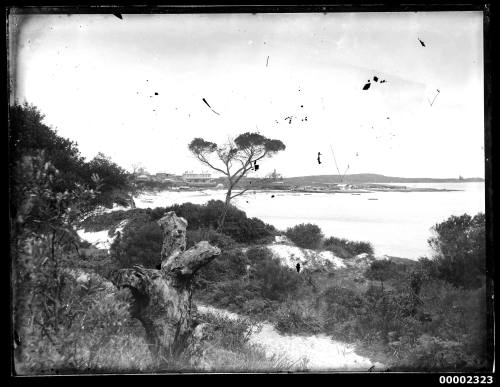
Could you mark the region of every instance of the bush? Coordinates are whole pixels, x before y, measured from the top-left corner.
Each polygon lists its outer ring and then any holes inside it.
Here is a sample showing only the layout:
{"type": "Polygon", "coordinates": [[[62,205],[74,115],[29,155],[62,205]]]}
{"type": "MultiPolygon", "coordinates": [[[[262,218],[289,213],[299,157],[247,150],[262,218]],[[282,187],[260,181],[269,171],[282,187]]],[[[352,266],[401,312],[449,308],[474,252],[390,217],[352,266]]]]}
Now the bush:
{"type": "Polygon", "coordinates": [[[215,282],[211,284],[210,288],[200,295],[200,298],[219,307],[226,308],[237,312],[241,311],[248,300],[257,298],[260,296],[259,288],[254,284],[238,279],[231,280],[227,280],[223,282],[215,282]]]}
{"type": "Polygon", "coordinates": [[[398,275],[398,270],[399,268],[397,264],[389,260],[376,260],[371,263],[364,273],[364,277],[370,280],[375,281],[380,281],[383,287],[383,282],[393,278],[398,275]]]}
{"type": "MultiPolygon", "coordinates": [[[[142,209],[133,209],[126,211],[114,211],[110,213],[101,214],[90,216],[80,224],[87,231],[99,231],[112,228],[125,219],[146,219],[152,222],[158,221],[166,212],[174,211],[177,216],[185,218],[188,222],[187,231],[216,229],[218,218],[224,206],[224,202],[211,200],[204,205],[200,205],[189,203],[177,204],[166,208],[142,209]]],[[[257,243],[270,240],[277,231],[273,226],[266,224],[259,219],[255,218],[248,218],[244,212],[230,205],[222,233],[226,236],[230,237],[235,241],[241,243],[257,243]]],[[[191,234],[194,239],[195,234],[191,234]]]]}
{"type": "Polygon", "coordinates": [[[320,228],[316,225],[308,223],[309,224],[300,224],[290,228],[286,229],[286,236],[298,246],[304,248],[315,249],[319,247],[321,242],[323,238],[323,235],[320,228]]]}
{"type": "Polygon", "coordinates": [[[111,247],[111,252],[122,268],[131,267],[134,265],[141,265],[147,268],[155,268],[161,262],[161,253],[163,237],[161,229],[155,222],[135,222],[127,225],[123,231],[123,236],[117,236],[111,247]]]}
{"type": "Polygon", "coordinates": [[[255,256],[249,259],[252,264],[250,279],[260,287],[261,296],[270,300],[282,301],[295,292],[300,286],[301,280],[296,271],[282,265],[279,259],[273,257],[271,252],[266,248],[259,250],[254,250],[254,254],[258,251],[260,261],[255,262],[255,256]]]}
{"type": "Polygon", "coordinates": [[[23,177],[17,175],[15,166],[26,156],[34,156],[42,150],[47,160],[59,171],[50,182],[50,189],[60,193],[73,190],[77,183],[98,190],[97,195],[88,202],[89,206],[100,204],[110,207],[114,202],[127,206],[129,202],[129,196],[127,192],[131,187],[129,174],[103,154],[98,154],[95,158],[88,162],[82,157],[76,143],[58,135],[56,131],[43,123],[44,116],[37,107],[26,102],[22,105],[15,103],[9,107],[9,153],[11,201],[11,213],[15,218],[18,205],[17,199],[22,196],[21,192],[24,185],[23,177]],[[99,177],[99,183],[93,177],[96,173],[99,177]]]}
{"type": "Polygon", "coordinates": [[[232,249],[230,250],[222,250],[222,254],[218,256],[209,264],[200,269],[196,278],[196,287],[205,288],[211,284],[209,283],[214,283],[237,279],[246,274],[248,261],[247,260],[244,253],[239,249],[232,249]]]}
{"type": "Polygon", "coordinates": [[[486,261],[485,220],[485,216],[482,212],[473,217],[469,215],[465,214],[461,216],[452,216],[445,221],[441,223],[436,224],[432,229],[435,235],[428,240],[429,245],[433,248],[435,252],[434,259],[436,266],[438,277],[447,281],[457,286],[467,288],[480,288],[482,283],[481,278],[485,275],[486,269],[486,261]]]}
{"type": "Polygon", "coordinates": [[[323,241],[323,248],[330,251],[335,255],[341,258],[351,258],[357,255],[364,253],[371,255],[373,255],[374,251],[373,246],[369,242],[359,241],[350,241],[346,239],[342,239],[334,237],[329,237],[323,241]]]}
{"type": "Polygon", "coordinates": [[[200,322],[211,324],[212,328],[210,331],[212,335],[211,339],[212,343],[215,343],[222,348],[235,351],[240,349],[247,344],[253,331],[258,329],[257,324],[253,321],[247,318],[237,319],[233,320],[224,316],[208,313],[206,314],[200,315],[200,322]]]}
{"type": "Polygon", "coordinates": [[[264,304],[269,305],[271,301],[281,302],[295,293],[300,288],[301,279],[295,270],[282,266],[279,260],[275,259],[267,248],[250,248],[245,256],[238,248],[224,252],[207,266],[201,269],[196,283],[199,288],[203,288],[204,292],[199,297],[208,302],[212,302],[219,307],[229,307],[237,311],[244,311],[255,307],[262,301],[258,308],[264,304]],[[249,300],[255,300],[254,304],[248,303],[249,300]]]}
{"type": "Polygon", "coordinates": [[[207,241],[211,244],[218,247],[223,251],[233,249],[237,247],[237,243],[231,237],[224,234],[219,233],[212,229],[207,229],[203,228],[205,229],[188,230],[186,234],[187,244],[187,249],[195,245],[201,241],[207,241]]]}
{"type": "Polygon", "coordinates": [[[282,304],[276,312],[276,321],[275,325],[277,330],[283,333],[294,334],[301,333],[316,334],[321,332],[323,327],[322,326],[320,317],[315,310],[306,303],[294,302],[287,302],[289,303],[282,304]]]}
{"type": "MultiPolygon", "coordinates": [[[[225,222],[222,233],[231,237],[236,241],[242,243],[253,243],[263,238],[272,236],[276,231],[273,226],[268,225],[256,218],[248,218],[244,212],[231,205],[230,205],[227,213],[225,222]]],[[[164,209],[162,214],[168,211],[174,211],[177,215],[185,218],[188,222],[188,230],[194,230],[202,228],[211,229],[216,229],[218,220],[224,209],[224,202],[212,200],[203,205],[198,205],[190,203],[177,204],[164,209]]]]}
{"type": "Polygon", "coordinates": [[[474,356],[469,355],[465,350],[464,345],[459,342],[445,340],[425,334],[422,334],[411,347],[411,351],[406,351],[403,358],[400,362],[398,369],[423,370],[427,371],[431,370],[448,371],[458,371],[462,372],[468,369],[476,371],[481,369],[485,370],[484,364],[478,363],[478,359],[474,356]]]}

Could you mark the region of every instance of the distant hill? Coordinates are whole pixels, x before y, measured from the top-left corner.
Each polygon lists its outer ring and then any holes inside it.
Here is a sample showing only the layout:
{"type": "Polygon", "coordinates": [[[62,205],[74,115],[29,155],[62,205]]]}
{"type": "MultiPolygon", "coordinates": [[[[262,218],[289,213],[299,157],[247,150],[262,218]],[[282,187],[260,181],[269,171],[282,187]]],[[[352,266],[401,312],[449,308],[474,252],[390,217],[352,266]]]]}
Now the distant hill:
{"type": "MultiPolygon", "coordinates": [[[[455,183],[468,182],[484,182],[484,178],[466,178],[462,179],[454,178],[412,178],[394,177],[375,174],[352,174],[343,176],[343,183],[353,184],[360,183],[446,183],[451,182],[455,183]]],[[[297,185],[307,185],[331,183],[341,183],[341,175],[315,175],[313,176],[305,176],[284,178],[283,181],[288,184],[297,185]]]]}

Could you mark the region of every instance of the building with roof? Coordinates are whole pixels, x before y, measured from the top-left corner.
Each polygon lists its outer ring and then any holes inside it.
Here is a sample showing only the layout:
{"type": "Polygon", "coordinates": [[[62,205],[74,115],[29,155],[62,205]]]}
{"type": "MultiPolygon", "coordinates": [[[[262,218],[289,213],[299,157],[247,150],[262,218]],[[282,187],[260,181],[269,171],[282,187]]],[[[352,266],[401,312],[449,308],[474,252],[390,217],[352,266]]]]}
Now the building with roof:
{"type": "Polygon", "coordinates": [[[212,178],[210,173],[206,173],[206,172],[202,173],[186,172],[182,175],[182,180],[187,183],[211,183],[213,182],[213,178],[212,178]]]}

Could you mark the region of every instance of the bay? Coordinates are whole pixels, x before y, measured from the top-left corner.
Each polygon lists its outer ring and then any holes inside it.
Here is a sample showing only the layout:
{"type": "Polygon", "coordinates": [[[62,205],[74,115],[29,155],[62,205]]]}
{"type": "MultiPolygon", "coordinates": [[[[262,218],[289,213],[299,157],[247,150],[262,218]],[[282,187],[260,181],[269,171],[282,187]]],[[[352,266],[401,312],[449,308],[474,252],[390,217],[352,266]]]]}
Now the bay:
{"type": "MultiPolygon", "coordinates": [[[[423,192],[373,192],[356,195],[349,193],[308,193],[248,191],[231,202],[250,217],[256,217],[282,230],[300,223],[313,223],[318,225],[326,236],[332,236],[354,240],[369,241],[374,247],[376,255],[385,255],[417,259],[422,256],[429,256],[432,252],[428,246],[427,239],[432,236],[431,227],[453,215],[461,215],[465,213],[472,215],[485,211],[485,185],[482,181],[472,183],[417,183],[405,184],[406,187],[448,189],[457,191],[423,192]]],[[[192,202],[198,204],[203,204],[210,200],[224,200],[225,190],[205,190],[203,191],[164,191],[154,194],[142,194],[135,199],[137,207],[142,208],[166,207],[176,203],[192,202]]]]}

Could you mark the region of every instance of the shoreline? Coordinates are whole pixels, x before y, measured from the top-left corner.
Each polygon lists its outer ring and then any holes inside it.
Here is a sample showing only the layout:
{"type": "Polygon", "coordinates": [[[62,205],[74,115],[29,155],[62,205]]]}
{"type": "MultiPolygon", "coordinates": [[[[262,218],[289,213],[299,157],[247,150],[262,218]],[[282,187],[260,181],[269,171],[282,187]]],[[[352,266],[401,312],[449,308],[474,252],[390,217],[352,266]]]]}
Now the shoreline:
{"type": "MultiPolygon", "coordinates": [[[[358,189],[336,190],[289,190],[267,189],[260,189],[248,190],[247,192],[251,194],[260,193],[276,193],[299,194],[310,194],[314,193],[331,194],[365,194],[383,192],[402,192],[406,193],[419,192],[462,192],[465,190],[453,189],[423,188],[408,188],[402,189],[398,188],[394,189],[388,188],[380,188],[378,189],[358,189]]],[[[144,190],[139,193],[139,195],[144,194],[155,194],[168,191],[173,193],[194,192],[206,193],[206,191],[221,192],[225,192],[225,189],[216,189],[212,188],[202,189],[198,188],[194,189],[178,190],[166,189],[155,191],[157,190],[144,190]]],[[[242,191],[237,189],[233,191],[235,192],[242,191]]]]}

